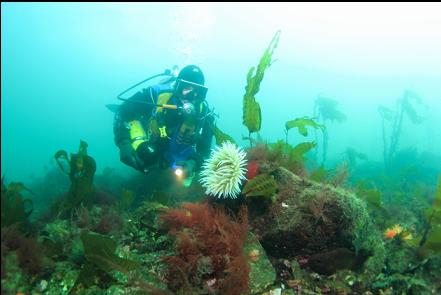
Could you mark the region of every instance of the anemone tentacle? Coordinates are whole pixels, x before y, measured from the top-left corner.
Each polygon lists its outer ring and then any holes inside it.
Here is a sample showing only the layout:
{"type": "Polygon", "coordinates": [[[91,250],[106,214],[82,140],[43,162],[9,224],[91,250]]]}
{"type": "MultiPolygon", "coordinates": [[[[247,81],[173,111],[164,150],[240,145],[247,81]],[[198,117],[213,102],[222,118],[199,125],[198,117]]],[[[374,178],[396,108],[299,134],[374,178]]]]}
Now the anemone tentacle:
{"type": "Polygon", "coordinates": [[[200,182],[206,190],[206,194],[219,198],[236,198],[240,191],[240,185],[242,181],[246,179],[246,154],[242,149],[227,141],[212,151],[210,157],[203,163],[200,182]]]}

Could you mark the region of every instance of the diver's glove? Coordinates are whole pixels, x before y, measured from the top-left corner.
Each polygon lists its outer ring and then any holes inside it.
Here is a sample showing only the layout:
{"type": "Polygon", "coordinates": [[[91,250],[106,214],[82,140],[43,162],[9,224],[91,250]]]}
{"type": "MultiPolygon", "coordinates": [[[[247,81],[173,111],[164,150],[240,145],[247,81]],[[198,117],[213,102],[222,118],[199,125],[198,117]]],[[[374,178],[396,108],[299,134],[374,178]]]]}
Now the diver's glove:
{"type": "Polygon", "coordinates": [[[144,170],[143,168],[144,166],[141,160],[138,156],[136,152],[132,147],[130,142],[128,141],[124,141],[119,145],[120,151],[120,160],[127,165],[132,167],[138,170],[142,171],[144,170]]]}
{"type": "Polygon", "coordinates": [[[143,161],[145,167],[146,166],[150,166],[154,164],[157,160],[158,159],[157,154],[156,148],[150,143],[146,141],[142,143],[137,147],[136,152],[137,156],[143,161]]]}

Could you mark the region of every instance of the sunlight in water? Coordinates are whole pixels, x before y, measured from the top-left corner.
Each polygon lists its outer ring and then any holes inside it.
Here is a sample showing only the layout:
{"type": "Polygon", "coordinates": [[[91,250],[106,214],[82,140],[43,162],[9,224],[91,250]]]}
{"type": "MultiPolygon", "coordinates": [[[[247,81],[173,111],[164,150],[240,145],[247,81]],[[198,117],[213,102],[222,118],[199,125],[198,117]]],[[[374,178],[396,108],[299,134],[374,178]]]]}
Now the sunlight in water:
{"type": "Polygon", "coordinates": [[[215,25],[216,19],[213,9],[213,5],[209,4],[203,4],[191,3],[184,5],[179,5],[172,11],[171,22],[171,26],[173,30],[170,36],[170,44],[174,44],[175,51],[180,54],[179,59],[184,61],[183,64],[194,63],[201,63],[205,58],[204,53],[201,48],[201,46],[206,40],[215,25]]]}

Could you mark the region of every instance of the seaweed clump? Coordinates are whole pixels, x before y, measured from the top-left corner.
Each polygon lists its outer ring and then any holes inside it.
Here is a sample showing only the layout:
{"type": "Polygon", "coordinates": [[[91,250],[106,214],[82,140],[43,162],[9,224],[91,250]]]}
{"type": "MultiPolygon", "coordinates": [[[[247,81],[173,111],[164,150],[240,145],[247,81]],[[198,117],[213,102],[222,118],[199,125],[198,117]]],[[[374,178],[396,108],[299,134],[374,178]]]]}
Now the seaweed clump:
{"type": "Polygon", "coordinates": [[[424,255],[428,252],[441,253],[441,175],[439,178],[438,185],[436,190],[434,199],[432,203],[432,207],[426,213],[426,219],[427,217],[426,226],[423,235],[419,243],[419,248],[420,252],[424,255]]]}
{"type": "Polygon", "coordinates": [[[23,198],[22,193],[23,190],[29,190],[21,183],[11,182],[10,184],[6,185],[4,176],[2,177],[1,184],[1,226],[2,228],[6,226],[17,225],[23,230],[27,228],[29,224],[28,218],[33,211],[33,204],[32,200],[23,198]]]}
{"type": "Polygon", "coordinates": [[[15,252],[17,256],[19,266],[26,271],[29,275],[35,275],[40,274],[43,270],[43,253],[41,248],[37,241],[34,237],[26,237],[18,230],[17,226],[10,226],[2,228],[1,232],[2,262],[2,279],[5,274],[6,267],[3,263],[4,256],[11,252],[15,252]]]}
{"type": "Polygon", "coordinates": [[[77,154],[71,154],[70,159],[69,158],[66,151],[62,150],[57,151],[54,156],[61,170],[69,175],[71,183],[67,197],[60,206],[59,210],[61,215],[72,211],[72,209],[76,208],[82,203],[89,206],[93,203],[93,180],[96,170],[96,163],[94,159],[86,153],[88,145],[85,141],[80,141],[80,146],[77,154]],[[62,161],[66,162],[69,167],[67,172],[63,165],[62,161]]]}
{"type": "Polygon", "coordinates": [[[184,203],[180,209],[171,209],[162,214],[160,218],[163,222],[163,226],[168,229],[170,234],[176,237],[175,248],[175,255],[162,258],[166,265],[166,278],[169,289],[174,292],[180,292],[186,294],[204,294],[211,293],[232,295],[249,293],[249,274],[250,270],[246,257],[243,253],[243,249],[248,233],[248,225],[247,210],[243,207],[239,213],[239,220],[234,220],[221,209],[212,207],[207,204],[184,203]]]}

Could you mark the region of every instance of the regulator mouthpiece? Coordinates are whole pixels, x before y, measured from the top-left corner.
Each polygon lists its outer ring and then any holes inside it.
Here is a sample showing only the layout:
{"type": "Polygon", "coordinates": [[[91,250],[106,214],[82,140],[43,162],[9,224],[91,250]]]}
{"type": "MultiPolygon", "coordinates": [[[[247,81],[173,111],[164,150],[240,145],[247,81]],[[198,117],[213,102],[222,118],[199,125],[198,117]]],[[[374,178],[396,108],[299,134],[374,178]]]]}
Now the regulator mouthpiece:
{"type": "Polygon", "coordinates": [[[182,107],[182,110],[185,115],[190,116],[194,115],[195,113],[195,108],[193,104],[188,102],[185,102],[182,107]]]}

